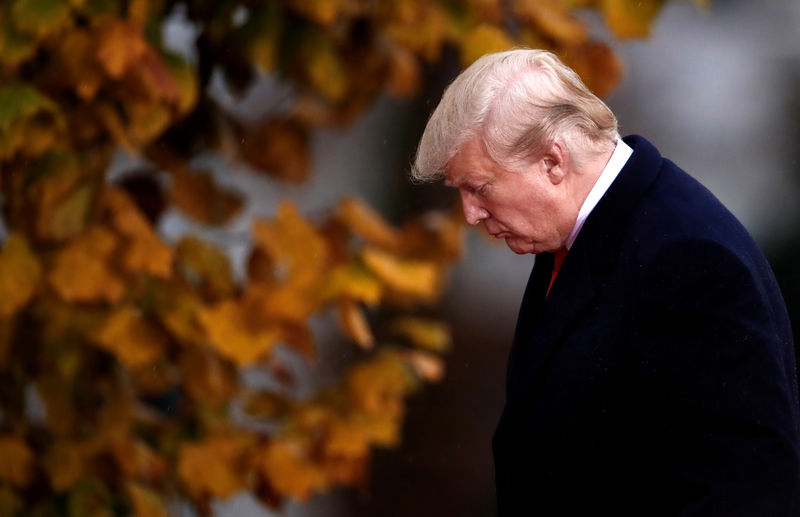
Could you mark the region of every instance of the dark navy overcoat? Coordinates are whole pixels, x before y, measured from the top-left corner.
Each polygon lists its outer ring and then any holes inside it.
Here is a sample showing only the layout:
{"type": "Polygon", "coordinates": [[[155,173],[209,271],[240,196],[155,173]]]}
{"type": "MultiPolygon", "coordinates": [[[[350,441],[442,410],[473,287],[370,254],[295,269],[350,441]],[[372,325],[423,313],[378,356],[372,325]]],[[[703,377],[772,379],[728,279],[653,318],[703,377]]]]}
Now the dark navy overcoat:
{"type": "Polygon", "coordinates": [[[507,371],[507,401],[492,441],[500,516],[800,516],[800,433],[796,373],[791,327],[778,285],[763,254],[737,219],[704,187],[667,159],[642,137],[625,138],[635,152],[590,215],[569,252],[547,299],[553,255],[538,255],[522,303],[507,371]]]}

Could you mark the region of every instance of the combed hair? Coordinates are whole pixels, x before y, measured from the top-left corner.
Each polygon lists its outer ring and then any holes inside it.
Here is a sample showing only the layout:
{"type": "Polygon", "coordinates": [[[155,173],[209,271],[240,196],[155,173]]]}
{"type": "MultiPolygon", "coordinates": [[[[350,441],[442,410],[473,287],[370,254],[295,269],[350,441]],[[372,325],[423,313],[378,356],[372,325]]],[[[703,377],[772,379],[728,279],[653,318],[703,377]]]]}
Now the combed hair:
{"type": "Polygon", "coordinates": [[[480,137],[489,156],[507,170],[514,170],[541,157],[554,141],[561,140],[575,158],[609,149],[618,137],[616,118],[606,104],[589,91],[575,72],[565,65],[552,52],[529,49],[515,49],[482,56],[456,78],[445,91],[439,104],[429,120],[418,147],[411,173],[412,179],[419,182],[428,182],[442,179],[446,165],[465,143],[474,137],[480,137]]]}

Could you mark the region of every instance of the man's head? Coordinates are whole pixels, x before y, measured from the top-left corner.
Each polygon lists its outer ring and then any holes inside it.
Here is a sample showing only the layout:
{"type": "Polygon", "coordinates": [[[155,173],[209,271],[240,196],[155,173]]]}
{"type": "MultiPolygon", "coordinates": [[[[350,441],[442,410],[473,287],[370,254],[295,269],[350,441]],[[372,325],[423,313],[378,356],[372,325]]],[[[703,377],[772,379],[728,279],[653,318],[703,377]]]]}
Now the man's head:
{"type": "Polygon", "coordinates": [[[587,89],[576,74],[547,51],[520,49],[484,56],[459,75],[445,92],[439,105],[431,117],[420,142],[412,175],[417,181],[434,181],[444,178],[461,192],[466,219],[471,225],[484,220],[489,233],[506,239],[510,248],[519,254],[553,251],[564,245],[582,203],[618,139],[616,119],[608,107],[587,89]]]}

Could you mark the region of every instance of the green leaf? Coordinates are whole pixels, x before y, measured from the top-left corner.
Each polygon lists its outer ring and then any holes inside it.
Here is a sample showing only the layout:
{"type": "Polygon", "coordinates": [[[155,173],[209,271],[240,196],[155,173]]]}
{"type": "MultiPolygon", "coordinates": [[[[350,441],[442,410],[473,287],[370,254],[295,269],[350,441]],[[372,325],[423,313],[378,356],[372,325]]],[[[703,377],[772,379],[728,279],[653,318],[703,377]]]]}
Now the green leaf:
{"type": "Polygon", "coordinates": [[[16,27],[22,32],[41,37],[48,35],[65,26],[70,20],[70,11],[67,0],[15,0],[11,8],[12,19],[16,27]]]}
{"type": "Polygon", "coordinates": [[[55,110],[54,105],[34,88],[24,84],[18,83],[0,87],[0,133],[8,131],[17,123],[27,118],[35,115],[42,110],[55,110]]]}
{"type": "Polygon", "coordinates": [[[26,149],[33,154],[39,154],[53,143],[55,134],[62,124],[57,107],[51,100],[41,94],[34,88],[25,84],[15,83],[0,88],[0,158],[12,157],[17,151],[26,149]]]}
{"type": "Polygon", "coordinates": [[[37,43],[35,39],[20,32],[11,21],[10,16],[6,13],[0,10],[0,64],[15,66],[31,57],[35,52],[37,47],[37,43]]]}

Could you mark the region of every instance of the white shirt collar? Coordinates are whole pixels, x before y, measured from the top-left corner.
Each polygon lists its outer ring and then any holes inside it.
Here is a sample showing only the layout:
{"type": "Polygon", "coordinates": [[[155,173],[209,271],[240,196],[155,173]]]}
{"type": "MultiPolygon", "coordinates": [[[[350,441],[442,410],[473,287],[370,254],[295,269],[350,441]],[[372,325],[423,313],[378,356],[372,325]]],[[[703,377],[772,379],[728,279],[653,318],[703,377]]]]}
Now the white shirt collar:
{"type": "Polygon", "coordinates": [[[583,203],[581,207],[575,224],[566,242],[566,248],[570,249],[577,237],[584,223],[592,211],[616,178],[632,154],[633,149],[620,139],[618,139],[614,152],[583,203]]]}

